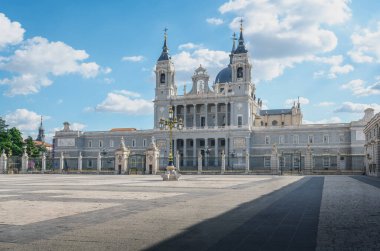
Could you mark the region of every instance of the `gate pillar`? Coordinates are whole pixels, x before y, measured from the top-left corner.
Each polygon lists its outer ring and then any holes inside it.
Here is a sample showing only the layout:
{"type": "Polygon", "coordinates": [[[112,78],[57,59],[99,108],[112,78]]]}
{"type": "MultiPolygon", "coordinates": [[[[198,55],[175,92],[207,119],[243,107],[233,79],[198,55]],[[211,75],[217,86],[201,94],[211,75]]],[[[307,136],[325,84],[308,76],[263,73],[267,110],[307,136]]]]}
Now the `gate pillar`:
{"type": "Polygon", "coordinates": [[[115,174],[123,174],[127,173],[128,164],[128,160],[130,152],[129,148],[126,147],[124,142],[124,138],[122,136],[119,149],[116,150],[115,155],[115,174]]]}
{"type": "Polygon", "coordinates": [[[156,145],[154,141],[154,139],[152,136],[152,141],[149,146],[146,150],[145,152],[146,160],[145,174],[156,174],[159,167],[159,150],[156,145]]]}

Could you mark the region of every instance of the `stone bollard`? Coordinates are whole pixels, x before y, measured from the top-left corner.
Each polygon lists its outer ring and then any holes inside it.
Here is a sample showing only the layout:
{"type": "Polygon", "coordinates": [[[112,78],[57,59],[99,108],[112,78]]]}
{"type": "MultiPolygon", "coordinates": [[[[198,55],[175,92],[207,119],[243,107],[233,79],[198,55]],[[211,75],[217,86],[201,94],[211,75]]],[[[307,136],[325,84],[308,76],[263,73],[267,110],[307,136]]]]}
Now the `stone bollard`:
{"type": "Polygon", "coordinates": [[[101,165],[101,157],[102,159],[101,154],[99,151],[97,158],[97,173],[99,174],[101,171],[102,166],[101,165]]]}
{"type": "Polygon", "coordinates": [[[81,173],[82,171],[82,158],[83,160],[82,154],[83,153],[79,152],[78,161],[78,173],[81,173]]]}
{"type": "Polygon", "coordinates": [[[21,172],[23,173],[27,173],[28,165],[29,158],[27,153],[26,151],[26,147],[24,147],[24,152],[22,156],[22,168],[21,172]]]}
{"type": "Polygon", "coordinates": [[[60,165],[59,163],[60,172],[63,173],[64,167],[64,156],[63,152],[61,152],[60,157],[60,165]]]}
{"type": "Polygon", "coordinates": [[[41,172],[42,174],[46,172],[46,154],[44,151],[42,154],[42,163],[41,172]]]}
{"type": "Polygon", "coordinates": [[[246,154],[245,159],[246,164],[245,162],[246,165],[245,170],[245,174],[248,174],[249,172],[249,163],[250,165],[249,158],[249,153],[247,150],[246,154]]]}
{"type": "Polygon", "coordinates": [[[7,172],[7,157],[5,153],[5,150],[3,149],[0,159],[0,173],[2,173],[6,174],[7,172]]]}
{"type": "Polygon", "coordinates": [[[202,156],[200,151],[199,150],[198,157],[198,170],[197,174],[202,174],[202,156]]]}

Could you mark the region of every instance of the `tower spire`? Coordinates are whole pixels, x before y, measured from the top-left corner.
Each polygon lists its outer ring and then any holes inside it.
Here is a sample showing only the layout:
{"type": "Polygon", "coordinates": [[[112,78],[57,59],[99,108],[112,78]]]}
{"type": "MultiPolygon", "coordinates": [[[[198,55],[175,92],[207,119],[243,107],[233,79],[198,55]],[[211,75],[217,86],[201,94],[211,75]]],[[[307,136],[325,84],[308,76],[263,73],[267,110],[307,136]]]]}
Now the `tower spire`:
{"type": "Polygon", "coordinates": [[[236,33],[234,32],[231,39],[233,40],[233,43],[231,52],[229,56],[230,58],[230,64],[232,64],[232,60],[234,52],[236,50],[235,43],[236,39],[237,41],[236,37],[236,33]]]}
{"type": "Polygon", "coordinates": [[[43,125],[43,117],[41,116],[40,126],[39,127],[38,131],[38,135],[36,139],[38,141],[45,142],[45,137],[43,125]]]}
{"type": "Polygon", "coordinates": [[[243,35],[243,18],[241,18],[240,23],[240,34],[239,38],[238,42],[239,41],[237,49],[235,50],[235,54],[243,53],[247,53],[247,51],[245,47],[243,35]]]}
{"type": "Polygon", "coordinates": [[[162,48],[162,52],[158,60],[159,61],[169,60],[170,59],[169,54],[169,50],[167,46],[167,30],[168,30],[165,26],[164,33],[164,43],[162,48]]]}

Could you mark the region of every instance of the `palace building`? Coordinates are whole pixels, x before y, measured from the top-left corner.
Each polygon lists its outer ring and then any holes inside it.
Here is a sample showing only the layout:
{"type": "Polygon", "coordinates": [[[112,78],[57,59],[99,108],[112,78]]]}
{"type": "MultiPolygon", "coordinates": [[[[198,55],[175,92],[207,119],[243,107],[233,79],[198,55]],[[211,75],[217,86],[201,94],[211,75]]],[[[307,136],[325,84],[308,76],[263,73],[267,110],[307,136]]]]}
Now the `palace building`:
{"type": "Polygon", "coordinates": [[[228,170],[242,170],[246,172],[265,171],[273,173],[285,171],[355,171],[363,171],[365,163],[364,144],[365,139],[363,129],[365,125],[373,116],[373,110],[367,109],[363,119],[349,123],[329,124],[302,124],[302,109],[299,102],[295,102],[292,107],[280,109],[262,109],[262,100],[256,97],[256,85],[252,82],[250,57],[244,43],[243,28],[241,27],[237,44],[233,43],[228,64],[217,75],[214,81],[210,81],[206,68],[200,66],[194,70],[191,89],[187,91],[185,86],[184,95],[178,95],[175,74],[175,65],[169,54],[167,36],[165,31],[163,47],[155,68],[156,80],[154,106],[154,123],[151,130],[137,130],[129,128],[121,128],[104,131],[81,132],[71,130],[67,121],[63,130],[56,132],[54,139],[54,153],[56,157],[65,158],[67,163],[75,168],[78,164],[83,168],[101,168],[117,169],[117,159],[116,152],[123,148],[128,150],[128,168],[140,168],[144,173],[148,158],[147,151],[155,148],[160,160],[158,166],[162,169],[170,151],[169,130],[160,130],[160,120],[168,117],[169,106],[177,118],[183,120],[183,130],[173,129],[172,152],[175,157],[175,164],[181,171],[202,170],[202,172],[221,169],[222,164],[228,170]]]}

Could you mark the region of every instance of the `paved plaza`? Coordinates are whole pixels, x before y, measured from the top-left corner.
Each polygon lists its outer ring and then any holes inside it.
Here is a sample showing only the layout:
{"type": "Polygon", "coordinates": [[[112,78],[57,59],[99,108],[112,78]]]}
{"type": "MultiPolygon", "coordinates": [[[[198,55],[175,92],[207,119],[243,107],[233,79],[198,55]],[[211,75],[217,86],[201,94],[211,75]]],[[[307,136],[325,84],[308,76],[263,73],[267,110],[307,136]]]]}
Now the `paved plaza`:
{"type": "Polygon", "coordinates": [[[304,176],[204,175],[184,175],[180,181],[163,182],[159,176],[73,175],[0,175],[0,250],[214,250],[380,250],[380,179],[362,176],[304,176]]]}

